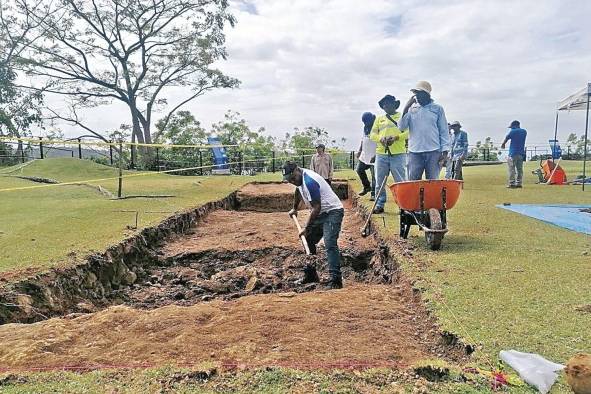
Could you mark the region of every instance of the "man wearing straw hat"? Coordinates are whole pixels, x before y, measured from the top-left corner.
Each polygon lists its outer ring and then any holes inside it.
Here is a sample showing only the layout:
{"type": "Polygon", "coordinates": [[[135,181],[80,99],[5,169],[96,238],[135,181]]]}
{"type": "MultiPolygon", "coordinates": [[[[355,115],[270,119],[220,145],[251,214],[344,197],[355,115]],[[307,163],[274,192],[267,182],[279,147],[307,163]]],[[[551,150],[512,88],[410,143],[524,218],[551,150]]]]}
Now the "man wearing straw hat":
{"type": "Polygon", "coordinates": [[[424,172],[426,179],[438,179],[442,166],[446,162],[450,144],[450,139],[447,120],[443,108],[434,102],[431,96],[432,87],[428,81],[419,81],[415,88],[411,89],[413,95],[404,108],[400,126],[401,130],[409,130],[408,145],[408,170],[409,180],[421,180],[424,172]]]}

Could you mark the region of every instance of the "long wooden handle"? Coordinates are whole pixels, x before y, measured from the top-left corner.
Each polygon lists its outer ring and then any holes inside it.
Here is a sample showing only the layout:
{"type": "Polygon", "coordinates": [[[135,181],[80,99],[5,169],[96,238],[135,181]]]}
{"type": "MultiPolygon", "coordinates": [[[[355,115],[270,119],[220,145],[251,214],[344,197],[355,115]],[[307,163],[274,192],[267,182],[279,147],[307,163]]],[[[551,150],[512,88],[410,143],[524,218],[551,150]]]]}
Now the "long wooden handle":
{"type": "Polygon", "coordinates": [[[389,174],[384,178],[384,179],[380,187],[376,196],[375,195],[375,200],[370,211],[362,229],[362,233],[365,232],[365,231],[369,224],[373,211],[377,205],[379,197],[383,189],[387,182],[389,174]]]}
{"type": "MultiPolygon", "coordinates": [[[[311,255],[307,241],[304,235],[302,235],[301,234],[300,239],[304,247],[305,251],[307,255],[311,255]]],[[[300,225],[296,215],[291,215],[291,217],[295,223],[298,231],[298,234],[301,233],[302,229],[300,225]]]]}

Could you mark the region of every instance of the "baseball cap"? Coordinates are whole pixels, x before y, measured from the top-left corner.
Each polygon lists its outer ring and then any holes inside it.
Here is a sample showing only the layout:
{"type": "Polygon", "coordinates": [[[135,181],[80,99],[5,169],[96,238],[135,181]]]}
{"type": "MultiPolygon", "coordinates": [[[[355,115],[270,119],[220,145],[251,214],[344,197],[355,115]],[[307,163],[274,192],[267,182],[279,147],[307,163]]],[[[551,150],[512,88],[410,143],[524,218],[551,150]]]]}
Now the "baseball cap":
{"type": "Polygon", "coordinates": [[[513,120],[515,121],[512,121],[509,127],[511,128],[516,127],[520,127],[520,122],[517,120],[513,120]]]}
{"type": "Polygon", "coordinates": [[[422,91],[426,92],[430,94],[432,90],[431,84],[429,82],[425,81],[419,81],[414,88],[410,90],[414,92],[417,91],[422,91]]]}
{"type": "Polygon", "coordinates": [[[316,146],[316,148],[320,148],[325,149],[325,145],[322,143],[317,143],[316,146]]]}
{"type": "Polygon", "coordinates": [[[283,180],[287,182],[289,178],[294,171],[298,166],[295,162],[291,161],[288,161],[284,164],[283,169],[283,180]]]}
{"type": "Polygon", "coordinates": [[[452,127],[453,126],[457,126],[461,127],[461,125],[459,121],[454,121],[448,126],[452,127]]]}

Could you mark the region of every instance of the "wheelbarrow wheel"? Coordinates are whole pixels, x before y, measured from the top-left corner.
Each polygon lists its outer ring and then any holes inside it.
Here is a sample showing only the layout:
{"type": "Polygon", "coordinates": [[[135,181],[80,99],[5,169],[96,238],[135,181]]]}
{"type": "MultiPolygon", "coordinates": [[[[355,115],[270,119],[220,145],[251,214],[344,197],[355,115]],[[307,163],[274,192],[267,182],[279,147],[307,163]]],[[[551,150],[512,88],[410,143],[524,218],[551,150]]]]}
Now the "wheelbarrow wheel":
{"type": "MultiPolygon", "coordinates": [[[[435,232],[425,231],[425,238],[427,243],[431,250],[440,250],[441,244],[444,234],[443,232],[435,232]]],[[[436,209],[432,208],[428,210],[428,225],[429,229],[436,230],[442,230],[443,228],[440,212],[436,209]]]]}

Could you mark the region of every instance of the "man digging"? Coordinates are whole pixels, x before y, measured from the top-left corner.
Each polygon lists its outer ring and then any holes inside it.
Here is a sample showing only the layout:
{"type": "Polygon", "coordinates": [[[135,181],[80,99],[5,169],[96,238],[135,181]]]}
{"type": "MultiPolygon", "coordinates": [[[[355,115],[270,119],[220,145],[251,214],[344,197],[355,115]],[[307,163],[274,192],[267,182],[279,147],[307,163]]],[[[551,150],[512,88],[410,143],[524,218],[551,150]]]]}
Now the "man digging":
{"type": "Polygon", "coordinates": [[[316,244],[324,237],[330,279],[326,285],[326,289],[342,289],[341,258],[337,242],[341,228],[344,213],[343,204],[323,177],[310,170],[300,168],[296,163],[289,161],[283,167],[283,179],[297,187],[294,196],[293,208],[289,212],[289,216],[297,216],[297,208],[302,200],[310,210],[310,215],[299,236],[303,235],[306,239],[311,254],[315,256],[317,249],[316,244]]]}

